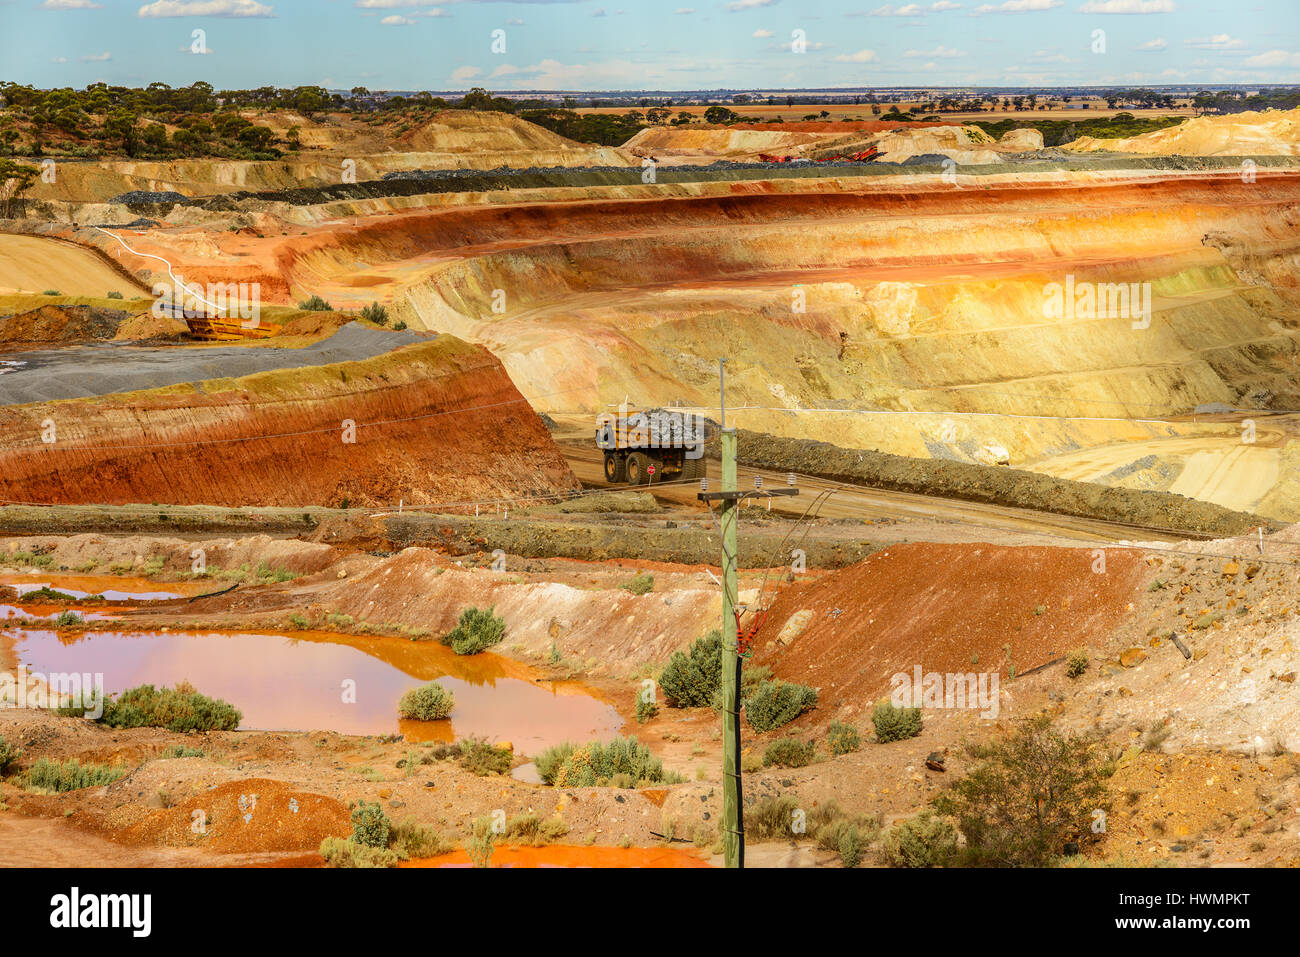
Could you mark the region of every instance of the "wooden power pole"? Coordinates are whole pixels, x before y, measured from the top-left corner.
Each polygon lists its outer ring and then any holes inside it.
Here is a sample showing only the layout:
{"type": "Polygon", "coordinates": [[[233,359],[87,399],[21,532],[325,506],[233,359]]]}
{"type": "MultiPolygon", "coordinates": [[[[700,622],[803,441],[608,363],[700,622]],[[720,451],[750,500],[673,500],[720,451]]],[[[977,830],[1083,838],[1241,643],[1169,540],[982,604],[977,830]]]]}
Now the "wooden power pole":
{"type": "Polygon", "coordinates": [[[737,530],[737,437],[735,429],[723,428],[721,435],[721,492],[725,497],[720,501],[722,542],[722,666],[723,712],[723,835],[725,867],[742,868],[744,859],[743,817],[741,811],[740,729],[738,692],[740,667],[738,627],[734,604],[738,591],[737,530]]]}
{"type": "Polygon", "coordinates": [[[795,488],[762,490],[742,492],[737,489],[737,434],[735,428],[726,428],[725,409],[725,359],[720,359],[721,419],[721,489],[716,492],[702,491],[697,497],[706,503],[719,501],[722,545],[722,633],[723,799],[722,830],[725,866],[729,868],[744,868],[744,844],[740,750],[739,694],[741,670],[740,627],[736,604],[738,597],[738,570],[737,520],[739,502],[748,495],[798,495],[795,488]]]}

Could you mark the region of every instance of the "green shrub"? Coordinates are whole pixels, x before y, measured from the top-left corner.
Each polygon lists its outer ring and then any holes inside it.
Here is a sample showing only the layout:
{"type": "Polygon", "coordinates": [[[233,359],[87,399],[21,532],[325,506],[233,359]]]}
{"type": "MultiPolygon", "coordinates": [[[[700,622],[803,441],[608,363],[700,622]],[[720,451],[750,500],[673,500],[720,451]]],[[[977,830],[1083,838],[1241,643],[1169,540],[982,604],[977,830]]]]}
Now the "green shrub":
{"type": "Polygon", "coordinates": [[[56,762],[42,756],[27,773],[28,787],[35,790],[66,792],[83,788],[111,784],[124,776],[128,770],[123,765],[83,764],[74,758],[64,762],[56,762]]]}
{"type": "Polygon", "coordinates": [[[495,747],[482,738],[469,737],[458,742],[460,750],[460,764],[480,777],[490,774],[509,774],[513,760],[513,753],[508,749],[495,747]]]}
{"type": "Polygon", "coordinates": [[[635,595],[643,595],[652,591],[654,586],[654,578],[652,574],[648,573],[642,573],[637,575],[628,582],[620,586],[620,588],[635,595]]]}
{"type": "Polygon", "coordinates": [[[861,735],[855,726],[836,721],[832,721],[827,730],[827,747],[833,755],[841,755],[859,750],[861,745],[861,735]]]}
{"type": "MultiPolygon", "coordinates": [[[[741,675],[741,683],[738,691],[739,705],[742,706],[763,683],[773,679],[771,668],[767,666],[743,667],[741,675]]],[[[714,693],[710,703],[714,711],[721,714],[723,710],[723,692],[720,686],[714,693]]]]}
{"type": "Polygon", "coordinates": [[[636,708],[636,718],[638,723],[642,724],[652,719],[657,716],[659,710],[656,702],[642,697],[638,697],[636,708]]]}
{"type": "Polygon", "coordinates": [[[555,778],[561,768],[575,749],[575,744],[568,742],[547,748],[539,755],[535,757],[534,764],[542,781],[547,784],[554,784],[555,778]]]}
{"type": "Polygon", "coordinates": [[[400,822],[392,825],[389,837],[389,847],[402,859],[432,857],[447,853],[454,849],[454,845],[435,831],[421,826],[414,817],[407,817],[400,822]]]}
{"type": "Polygon", "coordinates": [[[493,608],[481,609],[471,606],[462,611],[457,626],[440,639],[442,644],[450,646],[455,653],[463,655],[475,654],[502,641],[505,636],[505,620],[495,615],[493,608]]]}
{"type": "Polygon", "coordinates": [[[621,777],[620,783],[631,787],[640,782],[661,783],[667,780],[661,761],[653,756],[649,749],[634,738],[618,737],[606,743],[592,742],[579,746],[565,744],[556,749],[549,749],[536,763],[543,782],[559,787],[576,787],[609,786],[616,777],[621,777]]]}
{"type": "Polygon", "coordinates": [[[388,311],[386,307],[376,302],[373,302],[362,308],[361,315],[363,319],[382,326],[387,324],[389,318],[388,311]]]}
{"type": "Polygon", "coordinates": [[[1086,735],[1066,735],[1056,731],[1047,715],[1041,715],[1019,722],[1012,733],[989,744],[967,749],[981,763],[936,800],[936,809],[953,818],[965,839],[963,859],[974,866],[1049,866],[1059,858],[1068,843],[1096,841],[1091,826],[1095,812],[1109,808],[1106,758],[1094,738],[1086,735]]]}
{"type": "Polygon", "coordinates": [[[543,837],[549,840],[556,840],[567,835],[570,829],[566,822],[557,814],[554,816],[543,820],[539,827],[540,832],[543,837]]]}
{"type": "Polygon", "coordinates": [[[391,823],[379,803],[370,803],[363,800],[358,802],[351,810],[351,821],[353,828],[351,840],[359,844],[375,848],[388,848],[391,831],[391,823]]]}
{"type": "Polygon", "coordinates": [[[105,701],[102,689],[97,686],[92,689],[83,688],[70,693],[67,699],[58,704],[54,709],[58,716],[84,718],[93,713],[101,713],[101,707],[105,701]]]}
{"type": "MultiPolygon", "coordinates": [[[[24,593],[22,597],[24,602],[33,603],[53,603],[72,602],[77,600],[75,596],[51,588],[47,586],[42,587],[24,593]]],[[[102,596],[89,596],[97,598],[102,598],[102,596]]]]}
{"type": "Polygon", "coordinates": [[[760,684],[744,703],[744,711],[751,727],[760,733],[778,728],[792,721],[804,713],[817,707],[817,692],[812,688],[801,684],[779,680],[768,680],[760,684]]]}
{"type": "Polygon", "coordinates": [[[661,673],[657,682],[671,705],[679,708],[709,706],[721,684],[722,660],[722,638],[720,630],[716,629],[692,642],[689,653],[676,651],[661,673]]]}
{"type": "Polygon", "coordinates": [[[466,841],[466,851],[474,867],[479,868],[488,868],[495,846],[495,835],[491,818],[486,816],[475,819],[470,837],[466,841]]]}
{"type": "Polygon", "coordinates": [[[837,849],[841,859],[842,865],[846,868],[856,868],[861,862],[866,843],[855,825],[850,824],[840,829],[837,849]]]}
{"type": "Polygon", "coordinates": [[[394,324],[393,328],[397,331],[405,331],[408,327],[405,321],[400,320],[394,324]]]}
{"type": "Polygon", "coordinates": [[[114,299],[123,299],[124,297],[120,291],[112,290],[106,293],[107,298],[114,299]]]}
{"type": "Polygon", "coordinates": [[[119,728],[146,727],[161,727],[176,732],[224,730],[235,730],[242,719],[242,713],[227,702],[202,695],[185,681],[171,689],[142,685],[125,691],[119,696],[105,701],[102,723],[119,728]]]}
{"type": "Polygon", "coordinates": [[[1083,674],[1089,666],[1090,660],[1089,655],[1086,649],[1079,649],[1069,653],[1067,657],[1067,662],[1066,673],[1068,678],[1077,678],[1083,674]]]}
{"type": "Polygon", "coordinates": [[[55,620],[55,628],[61,628],[84,624],[84,620],[80,614],[70,610],[64,610],[58,614],[55,620]]]}
{"type": "Polygon", "coordinates": [[[189,747],[181,745],[175,745],[162,752],[159,756],[160,759],[173,759],[195,757],[200,758],[205,757],[205,753],[202,749],[189,747]]]}
{"type": "Polygon", "coordinates": [[[918,868],[944,866],[954,862],[957,849],[956,831],[950,823],[927,809],[894,827],[886,834],[882,848],[883,857],[890,866],[905,868],[918,868]]]}
{"type": "Polygon", "coordinates": [[[540,846],[568,834],[569,830],[568,825],[558,815],[544,819],[532,811],[509,818],[506,824],[505,831],[502,837],[508,842],[536,846],[540,846]]]}
{"type": "Polygon", "coordinates": [[[808,816],[807,822],[808,832],[822,849],[840,853],[842,861],[848,866],[854,866],[860,861],[862,852],[879,838],[881,827],[879,818],[846,815],[833,799],[816,807],[808,816]],[[849,864],[846,857],[856,862],[849,864]],[[846,832],[850,836],[846,842],[846,832]]]}
{"type": "Polygon", "coordinates": [[[816,748],[813,742],[801,742],[794,738],[785,738],[772,742],[764,752],[763,762],[765,766],[776,766],[794,768],[806,766],[814,761],[816,756],[816,748]]]}
{"type": "Polygon", "coordinates": [[[744,809],[744,825],[746,838],[758,841],[790,838],[794,833],[792,829],[795,812],[800,808],[795,798],[788,796],[768,797],[744,809]]]}
{"type": "Polygon", "coordinates": [[[398,854],[386,847],[375,847],[336,837],[327,837],[321,843],[319,852],[325,860],[327,866],[337,868],[386,868],[395,867],[400,859],[398,854]]]}
{"type": "Polygon", "coordinates": [[[23,753],[22,749],[10,745],[4,737],[0,735],[0,776],[7,774],[14,763],[20,758],[23,753]]]}
{"type": "Polygon", "coordinates": [[[921,708],[896,708],[891,702],[885,701],[877,704],[873,710],[872,721],[878,743],[887,743],[920,735],[922,728],[921,708]]]}
{"type": "Polygon", "coordinates": [[[306,311],[333,311],[333,307],[319,295],[313,295],[307,299],[298,303],[298,309],[306,311]]]}
{"type": "Polygon", "coordinates": [[[398,705],[399,716],[403,718],[427,721],[444,719],[451,713],[455,704],[455,695],[434,681],[426,685],[411,689],[402,695],[398,705]]]}
{"type": "Polygon", "coordinates": [[[61,291],[54,289],[48,289],[43,291],[42,295],[51,296],[60,296],[62,295],[61,291]]]}

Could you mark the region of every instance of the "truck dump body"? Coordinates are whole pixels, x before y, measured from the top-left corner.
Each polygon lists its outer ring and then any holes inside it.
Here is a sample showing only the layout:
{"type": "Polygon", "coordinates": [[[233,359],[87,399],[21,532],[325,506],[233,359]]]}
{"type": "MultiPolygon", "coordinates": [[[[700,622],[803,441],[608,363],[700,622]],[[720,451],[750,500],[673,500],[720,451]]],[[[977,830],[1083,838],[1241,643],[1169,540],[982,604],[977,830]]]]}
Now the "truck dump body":
{"type": "Polygon", "coordinates": [[[711,433],[711,423],[701,415],[670,409],[631,410],[621,409],[618,413],[604,413],[597,418],[596,446],[605,452],[605,473],[607,481],[614,483],[627,482],[634,485],[674,480],[692,480],[705,475],[704,445],[711,433]]]}

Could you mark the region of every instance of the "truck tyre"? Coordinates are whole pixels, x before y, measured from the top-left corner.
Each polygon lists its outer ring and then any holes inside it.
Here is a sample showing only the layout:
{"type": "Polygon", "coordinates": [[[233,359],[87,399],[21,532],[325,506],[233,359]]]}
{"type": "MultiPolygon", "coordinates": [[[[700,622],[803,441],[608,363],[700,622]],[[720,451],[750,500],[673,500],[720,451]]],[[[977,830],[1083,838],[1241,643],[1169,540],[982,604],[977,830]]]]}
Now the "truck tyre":
{"type": "Polygon", "coordinates": [[[706,461],[703,456],[696,458],[692,458],[688,456],[683,459],[683,466],[681,476],[684,480],[695,480],[703,477],[706,473],[706,461]]]}
{"type": "Polygon", "coordinates": [[[632,453],[627,456],[626,463],[626,474],[628,483],[632,485],[648,484],[649,477],[646,472],[647,459],[639,453],[632,453]]]}
{"type": "Polygon", "coordinates": [[[628,481],[626,458],[607,452],[604,457],[604,468],[606,481],[611,484],[623,483],[628,481]]]}

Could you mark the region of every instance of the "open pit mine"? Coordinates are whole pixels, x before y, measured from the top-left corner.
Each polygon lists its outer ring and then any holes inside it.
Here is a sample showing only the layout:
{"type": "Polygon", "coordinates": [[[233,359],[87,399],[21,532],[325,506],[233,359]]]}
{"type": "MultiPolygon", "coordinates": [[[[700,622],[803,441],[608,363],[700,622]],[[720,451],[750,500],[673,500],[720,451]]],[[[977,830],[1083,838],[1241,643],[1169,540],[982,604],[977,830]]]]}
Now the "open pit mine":
{"type": "Polygon", "coordinates": [[[964,122],[650,123],[616,146],[578,142],[504,111],[438,108],[402,123],[272,108],[239,114],[297,145],[277,159],[69,157],[0,206],[0,859],[116,866],[725,866],[743,845],[746,866],[1300,866],[1300,694],[1300,212],[1300,110],[1197,116],[1124,139],[1082,137],[1050,149],[1031,122],[996,136],[964,122]],[[1031,843],[995,813],[1016,794],[970,795],[1003,761],[1056,741],[1091,790],[1031,843]],[[625,430],[598,445],[597,421],[646,411],[704,422],[699,442],[665,445],[625,430]],[[737,718],[724,707],[738,648],[737,718]]]}

